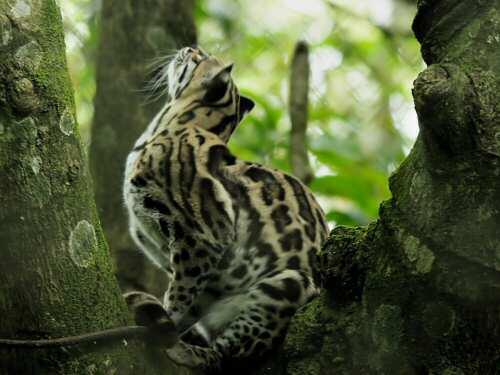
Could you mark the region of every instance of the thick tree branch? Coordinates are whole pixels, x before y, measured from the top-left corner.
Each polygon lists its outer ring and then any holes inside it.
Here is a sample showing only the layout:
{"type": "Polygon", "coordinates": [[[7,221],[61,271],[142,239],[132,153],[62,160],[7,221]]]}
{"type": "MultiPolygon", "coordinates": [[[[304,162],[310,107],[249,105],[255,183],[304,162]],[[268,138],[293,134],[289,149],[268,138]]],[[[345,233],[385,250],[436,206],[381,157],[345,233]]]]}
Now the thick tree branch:
{"type": "Polygon", "coordinates": [[[497,104],[500,100],[500,3],[495,1],[455,0],[428,1],[422,0],[413,26],[417,37],[422,44],[422,54],[429,67],[416,79],[413,92],[419,120],[420,134],[410,154],[390,179],[392,198],[380,206],[380,219],[366,228],[335,228],[323,250],[322,269],[326,289],[321,296],[296,317],[285,344],[282,374],[367,373],[373,374],[402,373],[494,374],[498,372],[500,332],[500,237],[497,232],[500,227],[500,111],[497,104]]]}
{"type": "Polygon", "coordinates": [[[310,70],[308,52],[308,47],[305,41],[301,41],[296,44],[292,61],[290,83],[289,106],[290,118],[292,126],[290,135],[291,139],[290,155],[293,174],[307,184],[311,182],[313,178],[313,172],[310,166],[307,151],[307,137],[308,111],[308,99],[310,70]]]}

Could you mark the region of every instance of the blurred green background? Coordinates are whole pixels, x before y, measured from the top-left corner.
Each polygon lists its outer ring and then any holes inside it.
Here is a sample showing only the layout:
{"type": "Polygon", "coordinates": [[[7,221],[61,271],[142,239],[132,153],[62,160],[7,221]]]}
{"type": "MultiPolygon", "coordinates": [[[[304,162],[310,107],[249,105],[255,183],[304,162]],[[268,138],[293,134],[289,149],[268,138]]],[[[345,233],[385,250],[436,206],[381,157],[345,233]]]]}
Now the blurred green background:
{"type": "MultiPolygon", "coordinates": [[[[290,124],[288,112],[289,65],[295,43],[303,39],[310,44],[311,77],[308,137],[310,158],[316,176],[311,185],[331,224],[363,225],[377,217],[378,206],[382,200],[389,198],[388,177],[410,150],[418,132],[418,127],[411,94],[412,81],[423,67],[418,44],[410,30],[416,4],[400,0],[309,0],[305,1],[293,0],[198,0],[196,15],[199,43],[205,50],[235,64],[234,77],[243,93],[253,98],[258,105],[233,136],[230,147],[235,154],[243,159],[259,162],[289,171],[289,136],[290,124]]],[[[61,4],[64,19],[69,67],[75,90],[78,118],[83,142],[88,145],[91,126],[95,88],[95,61],[98,42],[100,0],[64,0],[61,4]]]]}

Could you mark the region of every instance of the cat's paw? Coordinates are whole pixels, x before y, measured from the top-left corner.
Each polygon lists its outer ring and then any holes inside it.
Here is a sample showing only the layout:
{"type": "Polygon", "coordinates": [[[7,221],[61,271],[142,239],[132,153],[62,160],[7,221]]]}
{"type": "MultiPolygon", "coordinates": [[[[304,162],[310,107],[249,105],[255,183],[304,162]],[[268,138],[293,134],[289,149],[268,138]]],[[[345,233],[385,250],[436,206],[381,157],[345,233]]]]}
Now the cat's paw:
{"type": "Polygon", "coordinates": [[[185,367],[194,368],[198,367],[200,364],[196,362],[198,362],[196,357],[193,352],[191,348],[183,343],[184,342],[179,342],[171,348],[167,350],[167,355],[171,361],[178,365],[185,367]]]}
{"type": "Polygon", "coordinates": [[[166,351],[167,355],[171,361],[178,365],[195,369],[204,370],[204,373],[210,370],[210,374],[215,373],[219,373],[222,358],[222,354],[212,348],[205,348],[187,344],[180,340],[176,345],[166,351]]]}
{"type": "Polygon", "coordinates": [[[151,331],[151,341],[162,346],[171,347],[178,341],[178,337],[175,325],[171,319],[167,311],[158,299],[152,295],[142,292],[129,292],[124,294],[125,300],[129,308],[134,315],[134,319],[137,325],[149,327],[151,331]]]}

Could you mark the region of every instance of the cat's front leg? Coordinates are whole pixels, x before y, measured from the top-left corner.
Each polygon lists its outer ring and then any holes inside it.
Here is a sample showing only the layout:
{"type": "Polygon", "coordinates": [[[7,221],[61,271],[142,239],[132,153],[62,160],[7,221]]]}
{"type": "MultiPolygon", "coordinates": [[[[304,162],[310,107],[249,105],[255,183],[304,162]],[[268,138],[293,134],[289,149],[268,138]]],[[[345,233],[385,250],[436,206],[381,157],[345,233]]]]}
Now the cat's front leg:
{"type": "Polygon", "coordinates": [[[176,325],[178,325],[179,335],[185,332],[195,321],[187,316],[189,311],[198,298],[204,291],[208,283],[214,280],[218,275],[218,269],[217,269],[224,252],[221,247],[208,244],[206,241],[189,238],[172,249],[171,258],[172,277],[164,297],[164,301],[163,305],[176,325]]]}

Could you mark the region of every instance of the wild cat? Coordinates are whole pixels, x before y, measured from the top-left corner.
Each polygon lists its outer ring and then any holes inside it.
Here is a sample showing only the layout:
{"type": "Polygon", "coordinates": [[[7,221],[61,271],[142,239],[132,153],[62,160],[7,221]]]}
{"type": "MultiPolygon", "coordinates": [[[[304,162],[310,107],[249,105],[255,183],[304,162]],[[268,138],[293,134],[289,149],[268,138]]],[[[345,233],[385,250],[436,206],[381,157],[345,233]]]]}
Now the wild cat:
{"type": "Polygon", "coordinates": [[[136,310],[136,320],[144,325],[172,321],[181,339],[166,352],[173,361],[189,367],[216,368],[227,358],[241,358],[264,353],[283,336],[289,322],[295,311],[318,293],[317,254],[327,235],[327,226],[323,212],[311,193],[299,180],[280,171],[236,158],[228,149],[227,144],[236,127],[254,106],[254,102],[240,94],[231,77],[232,65],[227,65],[199,48],[186,47],[180,50],[172,61],[161,68],[168,83],[169,100],[138,139],[127,158],[124,188],[124,197],[129,214],[131,234],[138,246],[153,262],[167,272],[169,281],[162,302],[149,294],[138,292],[127,293],[126,300],[136,310]]]}

